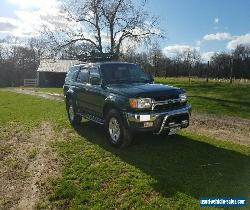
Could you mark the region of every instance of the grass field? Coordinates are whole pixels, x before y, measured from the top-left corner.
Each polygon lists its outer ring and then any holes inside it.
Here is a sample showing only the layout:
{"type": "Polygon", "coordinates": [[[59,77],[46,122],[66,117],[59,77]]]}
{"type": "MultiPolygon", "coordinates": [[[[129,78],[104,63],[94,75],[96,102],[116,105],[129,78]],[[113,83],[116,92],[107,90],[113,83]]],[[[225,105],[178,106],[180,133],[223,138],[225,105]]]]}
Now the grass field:
{"type": "MultiPolygon", "coordinates": [[[[198,198],[204,196],[250,196],[250,148],[210,138],[192,133],[183,132],[173,137],[142,135],[136,137],[137,143],[132,147],[122,150],[112,148],[105,141],[103,129],[97,125],[84,121],[81,126],[74,129],[69,126],[66,116],[63,102],[53,101],[36,97],[0,91],[0,128],[1,154],[5,154],[0,159],[1,165],[8,164],[13,160],[9,157],[12,148],[3,146],[10,136],[13,128],[20,127],[18,133],[27,132],[37,128],[41,122],[45,121],[51,124],[55,133],[54,139],[50,144],[60,161],[60,176],[50,179],[44,195],[39,201],[36,207],[42,209],[52,208],[71,209],[123,209],[200,209],[198,198]]],[[[8,206],[9,199],[0,199],[0,208],[8,206]]],[[[27,154],[35,159],[36,153],[27,154]]],[[[192,93],[192,88],[187,85],[186,87],[192,93]]],[[[15,168],[19,169],[17,161],[15,168]]]]}
{"type": "Polygon", "coordinates": [[[223,82],[214,81],[210,81],[206,84],[205,80],[197,79],[192,79],[190,84],[187,78],[156,78],[155,81],[159,83],[168,84],[180,87],[186,90],[189,97],[189,100],[192,105],[194,111],[211,113],[214,114],[225,115],[246,118],[250,119],[250,83],[244,83],[242,84],[238,83],[230,85],[229,83],[223,82]]]}
{"type": "MultiPolygon", "coordinates": [[[[225,115],[244,118],[250,119],[250,83],[236,83],[231,85],[227,82],[220,82],[211,80],[207,84],[204,79],[192,79],[190,84],[187,78],[156,78],[155,82],[159,83],[168,84],[183,88],[186,90],[188,95],[194,111],[203,112],[221,115],[225,115]]],[[[35,90],[44,92],[57,93],[62,94],[63,92],[62,88],[36,88],[35,90]]]]}

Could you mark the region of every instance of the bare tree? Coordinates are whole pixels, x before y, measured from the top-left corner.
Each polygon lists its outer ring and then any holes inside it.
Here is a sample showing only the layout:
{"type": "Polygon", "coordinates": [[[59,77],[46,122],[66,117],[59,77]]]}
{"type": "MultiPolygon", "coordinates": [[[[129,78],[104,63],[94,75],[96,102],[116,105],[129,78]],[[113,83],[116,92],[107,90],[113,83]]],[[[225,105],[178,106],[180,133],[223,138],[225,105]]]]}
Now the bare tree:
{"type": "Polygon", "coordinates": [[[173,61],[175,72],[175,74],[178,78],[179,74],[179,71],[182,64],[181,61],[182,63],[182,56],[179,52],[173,59],[173,61]]]}
{"type": "MultiPolygon", "coordinates": [[[[215,53],[211,58],[211,64],[215,70],[216,71],[215,73],[218,78],[227,78],[231,77],[230,72],[231,71],[230,68],[232,64],[232,56],[227,53],[224,52],[220,53],[215,53]]],[[[232,75],[232,72],[231,73],[232,75]]]]}
{"type": "Polygon", "coordinates": [[[52,43],[53,41],[58,48],[62,48],[73,43],[79,42],[91,45],[95,51],[100,53],[107,52],[118,56],[120,53],[122,45],[125,45],[125,41],[130,41],[141,42],[150,39],[152,36],[163,37],[163,35],[159,29],[157,18],[151,16],[145,11],[144,7],[145,1],[139,5],[131,0],[69,0],[62,5],[64,22],[66,23],[55,27],[44,27],[43,33],[52,43]]]}
{"type": "Polygon", "coordinates": [[[23,83],[23,79],[26,78],[34,78],[36,74],[36,71],[38,67],[38,58],[35,53],[34,49],[31,48],[27,46],[19,44],[10,44],[5,42],[0,44],[0,86],[5,86],[22,85],[23,83]]]}
{"type": "Polygon", "coordinates": [[[185,50],[184,51],[177,54],[177,58],[178,56],[180,61],[181,60],[184,64],[186,67],[186,68],[188,71],[189,83],[191,79],[191,68],[195,65],[201,61],[201,56],[199,52],[195,49],[187,49],[185,50]]]}
{"type": "Polygon", "coordinates": [[[238,70],[235,72],[235,76],[239,78],[244,78],[244,75],[247,75],[250,67],[248,64],[249,64],[250,52],[250,46],[240,45],[238,45],[234,51],[232,53],[233,61],[233,65],[232,65],[235,70],[238,70]]]}
{"type": "Polygon", "coordinates": [[[47,57],[45,58],[47,58],[51,57],[52,51],[50,50],[53,50],[48,47],[50,47],[46,41],[40,37],[33,37],[29,39],[28,38],[26,45],[28,46],[35,51],[35,53],[38,57],[39,59],[47,57]]]}
{"type": "Polygon", "coordinates": [[[236,59],[245,60],[249,57],[250,53],[250,47],[242,45],[238,45],[234,51],[233,50],[233,54],[232,52],[234,58],[236,59]]]}

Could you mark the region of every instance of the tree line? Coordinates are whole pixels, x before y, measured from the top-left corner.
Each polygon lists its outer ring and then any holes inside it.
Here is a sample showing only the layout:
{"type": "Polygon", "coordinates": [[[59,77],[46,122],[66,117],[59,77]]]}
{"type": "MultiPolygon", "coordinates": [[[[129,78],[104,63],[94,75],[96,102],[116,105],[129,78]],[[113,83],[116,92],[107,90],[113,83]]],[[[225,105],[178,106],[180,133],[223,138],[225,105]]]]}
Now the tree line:
{"type": "Polygon", "coordinates": [[[231,81],[231,83],[233,79],[250,79],[250,47],[248,46],[238,45],[236,49],[231,52],[226,52],[214,53],[211,57],[209,61],[204,61],[201,56],[199,52],[195,49],[188,49],[178,53],[173,57],[167,57],[159,48],[153,49],[147,53],[143,52],[139,53],[132,52],[128,52],[122,55],[123,60],[130,62],[138,63],[143,66],[146,70],[155,76],[164,77],[195,77],[221,79],[227,79],[231,81]]]}
{"type": "MultiPolygon", "coordinates": [[[[238,45],[235,50],[229,53],[223,52],[214,54],[208,62],[203,61],[199,52],[194,49],[189,49],[182,52],[178,53],[173,57],[167,57],[159,47],[154,47],[145,52],[136,52],[136,50],[127,50],[119,53],[119,60],[129,62],[140,64],[146,71],[156,77],[199,77],[208,80],[209,78],[218,79],[226,79],[232,81],[235,79],[250,79],[250,47],[241,45],[238,45]]],[[[42,58],[54,58],[55,54],[52,49],[44,49],[44,42],[33,39],[25,44],[12,44],[4,42],[0,43],[0,86],[18,86],[23,85],[23,79],[36,78],[36,71],[42,58]]],[[[77,59],[86,53],[86,46],[78,45],[72,45],[64,48],[57,55],[57,59],[77,59]]]]}
{"type": "Polygon", "coordinates": [[[37,69],[41,59],[46,58],[69,59],[80,59],[85,56],[90,56],[96,54],[103,55],[107,53],[114,55],[113,58],[121,60],[140,64],[145,70],[155,76],[172,77],[197,77],[223,79],[230,79],[231,83],[235,79],[250,79],[250,46],[239,45],[236,49],[231,52],[214,53],[209,62],[204,62],[199,51],[195,49],[187,49],[176,53],[170,57],[166,56],[158,45],[152,43],[159,43],[159,39],[165,39],[164,33],[159,26],[158,18],[151,15],[145,10],[146,0],[135,3],[133,0],[69,0],[62,3],[60,9],[62,12],[58,18],[59,22],[54,19],[43,26],[40,32],[40,36],[23,41],[9,40],[0,40],[0,86],[14,86],[23,85],[23,78],[35,78],[37,69]],[[142,48],[147,50],[141,51],[142,48]]]}
{"type": "Polygon", "coordinates": [[[31,46],[24,45],[19,43],[17,44],[6,42],[6,40],[2,40],[1,42],[0,40],[0,86],[18,86],[23,85],[23,83],[24,79],[33,78],[37,77],[36,76],[36,71],[39,65],[39,57],[37,53],[36,49],[31,46]]]}

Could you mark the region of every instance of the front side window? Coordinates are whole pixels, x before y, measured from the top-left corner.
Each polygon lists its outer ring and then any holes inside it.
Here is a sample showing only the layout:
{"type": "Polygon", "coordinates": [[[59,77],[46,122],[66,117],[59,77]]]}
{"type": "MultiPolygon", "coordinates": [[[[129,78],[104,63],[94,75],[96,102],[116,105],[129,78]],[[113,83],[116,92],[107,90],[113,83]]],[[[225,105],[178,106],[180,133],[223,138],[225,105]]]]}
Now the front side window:
{"type": "Polygon", "coordinates": [[[150,79],[146,74],[140,67],[140,66],[133,64],[105,64],[101,66],[102,73],[105,81],[105,82],[109,84],[128,83],[145,83],[150,82],[150,79]]]}
{"type": "Polygon", "coordinates": [[[98,69],[96,68],[91,68],[90,71],[90,78],[96,77],[100,78],[100,73],[98,69]]]}

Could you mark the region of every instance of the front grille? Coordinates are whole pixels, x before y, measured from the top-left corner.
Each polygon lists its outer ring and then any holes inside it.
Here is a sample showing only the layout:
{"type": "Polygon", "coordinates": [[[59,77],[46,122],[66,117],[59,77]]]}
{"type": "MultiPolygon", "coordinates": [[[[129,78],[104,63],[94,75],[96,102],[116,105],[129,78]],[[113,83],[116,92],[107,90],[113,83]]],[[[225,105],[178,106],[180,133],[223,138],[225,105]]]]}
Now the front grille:
{"type": "Polygon", "coordinates": [[[166,110],[174,108],[178,108],[184,105],[182,104],[184,103],[177,102],[175,103],[163,104],[159,104],[154,107],[154,110],[166,110]]]}
{"type": "Polygon", "coordinates": [[[164,94],[155,95],[153,98],[153,103],[152,110],[167,110],[169,109],[181,107],[183,104],[180,103],[179,94],[173,93],[169,93],[162,95],[164,94]]]}
{"type": "Polygon", "coordinates": [[[157,101],[165,101],[171,99],[178,99],[179,97],[179,95],[173,94],[169,94],[167,95],[162,95],[153,97],[154,100],[157,101]]]}

